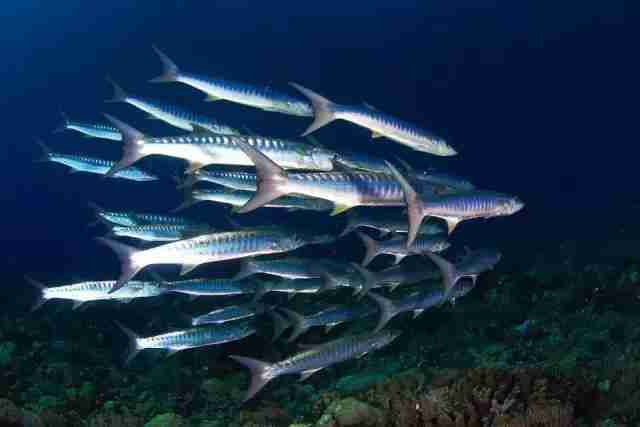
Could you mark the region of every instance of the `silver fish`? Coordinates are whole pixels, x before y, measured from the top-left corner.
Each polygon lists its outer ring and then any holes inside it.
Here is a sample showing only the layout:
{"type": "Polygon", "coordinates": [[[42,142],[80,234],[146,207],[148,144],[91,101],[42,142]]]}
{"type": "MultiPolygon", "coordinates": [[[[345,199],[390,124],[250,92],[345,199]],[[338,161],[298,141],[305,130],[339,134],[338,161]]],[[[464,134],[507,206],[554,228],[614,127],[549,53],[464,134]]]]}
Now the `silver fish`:
{"type": "Polygon", "coordinates": [[[303,279],[320,277],[320,272],[314,268],[315,260],[291,257],[271,260],[254,259],[246,258],[241,260],[240,269],[234,278],[237,280],[255,275],[261,273],[291,279],[303,279]]]}
{"type": "Polygon", "coordinates": [[[367,305],[358,305],[354,306],[342,305],[336,305],[324,309],[311,315],[302,315],[292,310],[284,308],[279,309],[286,314],[293,328],[292,333],[286,341],[291,343],[311,328],[315,326],[324,326],[327,333],[335,326],[343,323],[360,319],[375,313],[376,309],[367,305]]]}
{"type": "Polygon", "coordinates": [[[264,151],[268,157],[283,167],[289,169],[332,170],[333,166],[332,160],[334,153],[328,150],[312,146],[308,144],[289,140],[256,136],[224,135],[219,135],[206,132],[196,132],[192,134],[157,138],[149,137],[127,124],[105,113],[106,118],[123,134],[123,154],[119,162],[108,172],[111,174],[129,166],[148,155],[162,155],[186,160],[189,164],[188,173],[207,165],[216,164],[243,166],[254,165],[238,144],[245,143],[264,151]]]}
{"type": "MultiPolygon", "coordinates": [[[[413,293],[396,301],[387,299],[371,291],[367,295],[375,301],[379,306],[380,318],[374,332],[382,330],[392,318],[403,312],[412,311],[414,319],[427,310],[433,307],[439,306],[448,300],[443,289],[441,289],[413,293]]],[[[459,298],[465,295],[475,287],[475,284],[465,283],[457,286],[453,289],[454,298],[459,298]]]]}
{"type": "Polygon", "coordinates": [[[340,119],[350,122],[371,130],[373,138],[385,137],[416,150],[440,156],[452,156],[457,154],[456,150],[451,147],[445,140],[428,131],[377,110],[367,105],[361,106],[348,106],[336,104],[316,93],[296,83],[290,83],[307,97],[313,106],[314,120],[303,135],[308,134],[335,120],[340,119]]]}
{"type": "Polygon", "coordinates": [[[444,297],[445,301],[455,297],[454,295],[458,282],[463,278],[470,278],[474,286],[478,276],[484,272],[492,270],[501,259],[501,253],[494,250],[483,249],[471,252],[461,261],[456,264],[452,264],[442,257],[429,251],[425,251],[425,255],[437,265],[442,275],[442,287],[444,291],[444,297]]]}
{"type": "Polygon", "coordinates": [[[441,172],[431,169],[424,171],[416,171],[412,166],[398,157],[397,160],[403,167],[409,178],[419,185],[419,192],[423,192],[428,191],[434,194],[447,194],[460,192],[471,191],[475,189],[475,185],[466,179],[449,173],[441,172]]]}
{"type": "Polygon", "coordinates": [[[258,299],[265,294],[271,292],[283,293],[288,294],[288,298],[292,298],[297,294],[314,294],[324,292],[328,290],[334,289],[331,283],[322,278],[310,278],[308,279],[287,279],[257,282],[256,283],[256,297],[253,299],[258,299]]]}
{"type": "Polygon", "coordinates": [[[312,374],[337,363],[348,360],[362,357],[367,354],[391,343],[400,335],[400,331],[386,330],[375,333],[368,333],[344,337],[296,354],[276,363],[269,363],[254,359],[234,355],[230,357],[250,370],[252,375],[250,386],[243,401],[246,402],[254,396],[270,381],[282,375],[291,374],[300,374],[301,381],[309,378],[312,374]]]}
{"type": "Polygon", "coordinates": [[[212,233],[214,231],[211,227],[207,226],[177,225],[171,224],[143,224],[145,225],[125,226],[115,225],[111,227],[110,236],[127,237],[150,242],[168,242],[180,240],[193,237],[204,234],[212,233]]]}
{"type": "Polygon", "coordinates": [[[115,166],[115,162],[79,155],[64,154],[53,152],[45,145],[41,141],[37,141],[44,153],[40,161],[45,161],[62,164],[71,168],[71,173],[79,172],[83,172],[101,175],[112,176],[112,177],[135,181],[155,181],[159,179],[158,177],[135,167],[129,167],[120,169],[114,174],[107,174],[115,166]]]}
{"type": "MultiPolygon", "coordinates": [[[[176,211],[189,207],[198,202],[205,201],[227,204],[233,206],[232,212],[236,212],[238,208],[244,205],[254,196],[253,192],[229,189],[199,189],[188,193],[187,198],[183,204],[176,208],[176,211]]],[[[333,207],[332,203],[326,200],[304,197],[286,196],[282,196],[264,205],[264,207],[271,208],[280,208],[293,210],[331,211],[333,207]]]]}
{"type": "Polygon", "coordinates": [[[201,181],[213,183],[229,188],[238,190],[251,191],[255,192],[257,190],[256,175],[254,172],[249,172],[225,170],[209,170],[199,169],[192,172],[178,187],[179,189],[185,187],[192,186],[201,181]]]}
{"type": "Polygon", "coordinates": [[[411,185],[397,169],[389,163],[394,175],[402,185],[406,200],[409,223],[408,245],[412,244],[416,237],[418,228],[426,216],[441,218],[447,222],[449,235],[454,230],[460,221],[477,218],[486,218],[511,215],[521,210],[525,205],[518,197],[489,191],[476,191],[446,195],[430,198],[426,198],[415,191],[411,185]]]}
{"type": "Polygon", "coordinates": [[[427,236],[421,235],[413,242],[411,246],[407,246],[406,240],[406,236],[399,236],[383,241],[377,241],[363,233],[358,232],[357,234],[365,246],[366,250],[365,256],[362,262],[362,266],[366,266],[372,262],[378,255],[383,254],[393,255],[395,259],[393,264],[399,264],[406,256],[422,254],[426,251],[441,252],[451,247],[444,235],[437,235],[427,236]]]}
{"type": "Polygon", "coordinates": [[[255,164],[257,177],[258,189],[254,197],[237,212],[246,213],[264,205],[277,198],[289,194],[297,194],[332,201],[335,207],[332,216],[356,206],[395,206],[402,205],[402,191],[400,185],[392,175],[364,172],[345,173],[341,172],[295,173],[288,173],[257,149],[242,142],[238,142],[239,146],[255,164]]]}
{"type": "Polygon", "coordinates": [[[208,227],[204,223],[181,217],[156,214],[132,212],[130,211],[108,211],[92,202],[88,204],[94,211],[99,220],[110,226],[113,224],[126,227],[134,227],[144,225],[160,224],[190,227],[208,227]]]}
{"type": "Polygon", "coordinates": [[[146,337],[140,337],[131,330],[120,323],[116,321],[116,323],[127,337],[129,342],[128,349],[125,360],[127,364],[137,355],[139,351],[146,349],[161,349],[168,350],[169,354],[188,349],[220,344],[240,340],[256,333],[256,328],[252,323],[244,321],[224,324],[213,324],[146,337]]]}
{"type": "Polygon", "coordinates": [[[232,279],[189,279],[162,283],[162,287],[166,292],[179,293],[194,296],[224,296],[250,294],[256,293],[256,285],[250,282],[239,281],[232,279]]]}
{"type": "Polygon", "coordinates": [[[127,103],[149,114],[151,118],[162,120],[172,126],[191,132],[197,129],[205,129],[213,133],[220,134],[241,134],[238,130],[209,118],[183,109],[179,107],[125,92],[113,79],[107,76],[107,80],[113,87],[114,91],[114,95],[112,99],[105,101],[112,103],[127,103]]]}
{"type": "Polygon", "coordinates": [[[358,152],[341,150],[340,152],[337,152],[334,158],[334,162],[351,169],[366,170],[364,171],[383,173],[391,173],[383,159],[358,152]]]}
{"type": "Polygon", "coordinates": [[[88,123],[71,120],[65,113],[61,113],[63,121],[61,125],[53,132],[58,133],[68,130],[73,130],[78,132],[87,137],[110,140],[117,141],[122,141],[122,134],[115,128],[106,124],[88,123]]]}
{"type": "Polygon", "coordinates": [[[90,281],[58,286],[47,286],[25,275],[25,279],[39,292],[35,302],[32,306],[31,311],[35,310],[47,301],[53,299],[71,300],[74,304],[72,309],[76,309],[85,303],[89,302],[107,300],[117,300],[127,302],[134,298],[154,297],[165,293],[158,282],[140,281],[131,281],[125,286],[115,292],[111,293],[111,290],[116,286],[116,281],[90,281]]]}
{"type": "Polygon", "coordinates": [[[181,274],[186,274],[202,264],[259,255],[287,252],[311,243],[330,241],[330,237],[319,235],[312,236],[299,232],[295,234],[285,229],[272,227],[239,230],[235,231],[215,233],[170,243],[148,249],[142,250],[105,238],[96,239],[111,248],[119,258],[121,265],[121,275],[114,290],[118,289],[145,267],[152,265],[165,264],[178,264],[182,266],[181,274]]]}
{"type": "MultiPolygon", "coordinates": [[[[361,227],[372,228],[381,232],[379,237],[383,237],[391,233],[408,233],[408,226],[405,215],[398,211],[388,212],[386,210],[369,208],[357,208],[350,210],[347,214],[347,223],[344,230],[339,236],[343,236],[361,227]]],[[[439,234],[445,231],[441,224],[430,221],[421,226],[418,234],[433,235],[439,234]]]]}
{"type": "Polygon", "coordinates": [[[245,304],[229,306],[214,310],[208,313],[191,318],[190,321],[193,326],[208,324],[219,324],[237,320],[245,319],[261,315],[270,308],[264,304],[258,303],[249,303],[245,304]]]}
{"type": "Polygon", "coordinates": [[[353,265],[364,279],[365,283],[361,292],[365,294],[370,290],[385,285],[389,286],[392,292],[399,286],[416,284],[425,281],[439,279],[440,275],[428,266],[412,266],[407,263],[390,266],[389,268],[376,272],[371,271],[356,264],[353,265]]]}
{"type": "Polygon", "coordinates": [[[151,80],[151,82],[179,82],[199,90],[207,94],[207,101],[227,100],[232,102],[265,110],[292,115],[309,117],[313,115],[311,105],[305,100],[279,92],[268,87],[261,87],[229,80],[217,78],[211,78],[181,71],[170,58],[154,46],[155,51],[161,60],[163,67],[162,75],[151,80]]]}

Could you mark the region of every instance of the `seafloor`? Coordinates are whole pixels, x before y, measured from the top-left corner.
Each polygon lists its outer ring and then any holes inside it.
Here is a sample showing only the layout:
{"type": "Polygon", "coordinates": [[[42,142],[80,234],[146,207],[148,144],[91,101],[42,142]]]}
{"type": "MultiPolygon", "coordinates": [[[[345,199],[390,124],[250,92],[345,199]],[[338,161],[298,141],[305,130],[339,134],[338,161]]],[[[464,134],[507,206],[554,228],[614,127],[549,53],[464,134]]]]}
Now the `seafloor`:
{"type": "MultiPolygon", "coordinates": [[[[2,426],[245,426],[400,426],[640,426],[640,258],[615,255],[615,262],[578,265],[565,248],[530,261],[528,267],[506,268],[482,276],[478,287],[458,303],[433,310],[414,320],[406,313],[392,323],[406,333],[385,350],[326,370],[301,383],[292,376],[275,380],[251,402],[238,406],[247,385],[247,372],[225,356],[231,352],[274,361],[296,350],[296,345],[271,344],[267,335],[217,348],[187,351],[165,359],[146,353],[126,369],[117,361],[127,343],[106,314],[114,311],[99,306],[75,313],[62,303],[49,303],[44,311],[28,316],[4,315],[0,330],[0,422],[2,426]]],[[[304,342],[319,342],[328,338],[319,327],[303,337],[304,342]]],[[[297,296],[291,304],[304,311],[304,297],[297,296]]],[[[330,333],[334,337],[352,327],[345,325],[330,333]]],[[[167,327],[163,325],[144,325],[144,330],[167,327]]],[[[355,325],[355,329],[372,327],[366,322],[355,325]]],[[[147,302],[133,302],[139,312],[147,302]]],[[[163,304],[181,304],[165,300],[163,304]]]]}

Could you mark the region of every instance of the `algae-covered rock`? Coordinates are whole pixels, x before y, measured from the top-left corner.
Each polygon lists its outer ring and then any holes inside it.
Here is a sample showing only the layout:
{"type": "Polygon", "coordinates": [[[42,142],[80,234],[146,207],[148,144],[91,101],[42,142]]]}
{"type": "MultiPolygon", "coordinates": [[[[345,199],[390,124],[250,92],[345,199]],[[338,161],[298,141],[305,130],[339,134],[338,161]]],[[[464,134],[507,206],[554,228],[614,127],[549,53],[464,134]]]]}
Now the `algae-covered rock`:
{"type": "Polygon", "coordinates": [[[382,411],[372,406],[352,398],[346,398],[331,404],[326,410],[320,420],[316,423],[316,427],[370,427],[383,426],[384,418],[382,411]]]}
{"type": "Polygon", "coordinates": [[[172,413],[164,413],[166,414],[161,414],[154,417],[148,422],[143,426],[148,427],[188,427],[188,422],[184,418],[176,414],[172,413]]]}
{"type": "Polygon", "coordinates": [[[205,393],[209,401],[215,401],[224,397],[227,398],[229,393],[228,388],[228,384],[219,379],[215,378],[209,378],[203,382],[201,386],[201,390],[205,393]]]}
{"type": "Polygon", "coordinates": [[[14,403],[7,399],[0,399],[0,425],[5,426],[21,426],[22,414],[19,408],[16,407],[14,403]]]}

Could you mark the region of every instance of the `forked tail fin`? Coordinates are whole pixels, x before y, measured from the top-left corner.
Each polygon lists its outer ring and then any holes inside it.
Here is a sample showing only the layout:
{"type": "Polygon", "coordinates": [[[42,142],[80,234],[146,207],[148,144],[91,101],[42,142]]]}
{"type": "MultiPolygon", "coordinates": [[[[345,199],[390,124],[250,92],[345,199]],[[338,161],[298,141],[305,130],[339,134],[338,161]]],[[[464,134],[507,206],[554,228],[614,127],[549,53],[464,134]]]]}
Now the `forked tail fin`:
{"type": "Polygon", "coordinates": [[[122,287],[142,269],[146,265],[139,265],[134,261],[133,257],[139,250],[130,246],[126,245],[104,237],[98,237],[96,240],[111,248],[117,256],[121,264],[121,274],[118,280],[112,289],[108,293],[113,293],[122,287]]]}
{"type": "Polygon", "coordinates": [[[407,210],[409,226],[408,225],[407,247],[411,247],[417,236],[420,226],[425,215],[424,212],[422,199],[418,195],[406,178],[389,162],[385,160],[385,162],[390,169],[394,176],[399,182],[403,189],[405,201],[407,205],[407,210]]]}
{"type": "Polygon", "coordinates": [[[320,95],[294,82],[290,82],[290,85],[300,91],[311,102],[314,113],[314,120],[301,136],[305,136],[328,124],[336,119],[335,114],[336,107],[334,103],[320,95]]]}
{"type": "Polygon", "coordinates": [[[155,52],[158,56],[162,64],[163,69],[160,75],[150,80],[151,83],[156,83],[173,82],[177,81],[180,71],[176,64],[164,53],[160,49],[154,45],[152,47],[155,52]]]}
{"type": "Polygon", "coordinates": [[[122,134],[123,150],[123,154],[121,158],[106,174],[107,177],[111,177],[118,172],[130,166],[147,155],[142,153],[143,150],[145,135],[141,132],[131,126],[108,114],[103,114],[118,130],[122,134]]]}
{"type": "Polygon", "coordinates": [[[246,357],[231,355],[230,358],[249,369],[251,373],[251,380],[249,388],[243,400],[243,403],[249,400],[253,397],[270,381],[276,376],[269,372],[272,365],[266,362],[246,357]]]}

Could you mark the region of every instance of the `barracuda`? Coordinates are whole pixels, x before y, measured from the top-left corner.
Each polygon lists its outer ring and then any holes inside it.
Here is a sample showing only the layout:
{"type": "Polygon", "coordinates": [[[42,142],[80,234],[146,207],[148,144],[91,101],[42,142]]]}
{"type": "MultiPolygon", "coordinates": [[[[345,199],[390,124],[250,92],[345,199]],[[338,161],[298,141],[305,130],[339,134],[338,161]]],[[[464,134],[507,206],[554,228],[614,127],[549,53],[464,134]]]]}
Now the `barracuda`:
{"type": "Polygon", "coordinates": [[[109,140],[116,141],[122,141],[122,134],[115,128],[106,124],[87,123],[71,120],[65,113],[61,113],[63,121],[61,125],[53,131],[55,133],[59,133],[68,130],[73,130],[78,132],[87,137],[109,140]]]}
{"type": "Polygon", "coordinates": [[[255,192],[257,189],[256,179],[256,174],[251,172],[220,170],[211,171],[207,170],[199,169],[192,172],[178,187],[178,189],[195,185],[198,182],[204,181],[220,185],[229,188],[238,190],[251,191],[255,192]]]}
{"type": "Polygon", "coordinates": [[[94,211],[99,220],[109,226],[113,224],[126,227],[135,227],[145,225],[155,225],[159,224],[192,227],[199,227],[203,228],[208,226],[207,224],[182,217],[156,214],[142,213],[127,211],[108,211],[90,201],[89,205],[94,211]]]}
{"type": "Polygon", "coordinates": [[[371,352],[381,348],[391,343],[400,335],[400,331],[386,330],[375,333],[368,333],[344,337],[318,346],[312,349],[301,352],[275,363],[269,363],[254,359],[234,355],[230,357],[250,370],[252,375],[250,385],[243,402],[247,401],[257,394],[268,382],[282,375],[291,374],[300,374],[300,379],[305,380],[318,371],[340,362],[361,357],[371,352]]]}
{"type": "Polygon", "coordinates": [[[45,145],[41,141],[37,141],[44,152],[43,156],[40,161],[58,163],[70,167],[73,173],[78,172],[83,172],[135,181],[155,181],[160,178],[135,167],[128,167],[119,169],[116,173],[112,174],[108,173],[116,164],[114,162],[101,159],[78,155],[64,154],[53,152],[45,145]]]}
{"type": "Polygon", "coordinates": [[[31,311],[35,310],[41,306],[47,301],[53,299],[71,300],[74,304],[72,309],[76,309],[85,303],[89,302],[107,300],[116,300],[127,302],[134,298],[154,297],[163,294],[163,290],[158,282],[138,281],[131,281],[116,292],[111,293],[111,290],[116,286],[116,281],[88,281],[68,285],[54,286],[47,286],[25,275],[25,279],[38,291],[37,297],[32,306],[31,311]]]}
{"type": "Polygon", "coordinates": [[[192,279],[167,282],[162,282],[162,287],[166,292],[179,293],[194,296],[224,296],[250,294],[256,293],[256,284],[252,282],[245,282],[232,279],[192,279]]]}
{"type": "Polygon", "coordinates": [[[316,93],[296,83],[290,84],[297,89],[309,99],[313,107],[314,121],[302,135],[306,135],[318,129],[335,120],[339,119],[347,121],[371,130],[373,138],[385,137],[409,147],[414,150],[441,156],[452,156],[458,153],[443,139],[426,130],[382,112],[367,105],[362,106],[348,106],[336,104],[316,93]]]}
{"type": "MultiPolygon", "coordinates": [[[[445,292],[441,289],[418,292],[409,295],[397,301],[393,301],[371,292],[366,295],[371,298],[378,304],[380,316],[379,320],[374,332],[382,330],[387,324],[392,319],[399,314],[405,312],[412,311],[414,319],[427,310],[433,307],[439,306],[448,300],[445,292]]],[[[465,283],[455,287],[452,291],[456,298],[462,297],[474,288],[475,283],[465,283]]]]}
{"type": "Polygon", "coordinates": [[[167,224],[151,224],[147,225],[123,226],[112,226],[109,236],[127,237],[152,242],[168,242],[180,240],[214,232],[213,228],[208,226],[179,225],[167,224]]]}
{"type": "Polygon", "coordinates": [[[365,246],[366,250],[365,256],[362,262],[362,266],[368,266],[379,254],[386,254],[394,256],[394,264],[399,264],[406,256],[417,255],[428,251],[439,252],[449,249],[450,245],[445,236],[440,235],[428,236],[420,235],[409,248],[406,243],[406,236],[399,236],[383,241],[377,241],[373,239],[365,234],[358,232],[357,234],[365,246]]]}
{"type": "Polygon", "coordinates": [[[407,245],[411,245],[415,239],[419,228],[424,218],[428,216],[440,218],[447,222],[449,235],[453,231],[460,221],[479,218],[487,218],[511,215],[519,211],[524,207],[524,203],[517,197],[490,191],[476,191],[452,194],[428,198],[417,193],[401,173],[393,165],[388,164],[394,175],[402,186],[407,207],[409,226],[407,245]]]}
{"type": "Polygon", "coordinates": [[[293,329],[290,336],[286,341],[291,343],[311,328],[315,326],[324,326],[326,334],[334,327],[343,323],[360,319],[376,313],[376,309],[367,305],[362,304],[354,306],[340,305],[332,306],[324,309],[314,314],[304,316],[292,310],[281,308],[279,310],[286,314],[293,329]]]}
{"type": "Polygon", "coordinates": [[[252,136],[226,135],[218,135],[210,133],[194,133],[187,135],[157,138],[147,137],[143,133],[123,122],[109,115],[104,115],[123,135],[123,155],[118,164],[110,170],[109,174],[114,173],[149,155],[162,155],[186,160],[189,164],[189,172],[193,171],[210,164],[219,164],[243,166],[249,166],[253,164],[238,144],[245,143],[264,151],[268,157],[283,167],[289,169],[332,170],[333,166],[332,160],[334,153],[325,149],[315,147],[308,144],[281,139],[252,136]]]}
{"type": "MultiPolygon", "coordinates": [[[[372,228],[381,232],[380,237],[383,237],[391,233],[401,233],[406,234],[408,231],[408,226],[405,215],[398,211],[389,212],[368,208],[359,208],[351,210],[347,214],[347,223],[343,231],[339,236],[343,236],[361,227],[372,228]]],[[[439,234],[445,231],[441,225],[433,222],[429,222],[420,227],[419,234],[430,235],[434,235],[439,234]]]]}
{"type": "Polygon", "coordinates": [[[217,134],[231,134],[236,135],[241,133],[238,130],[207,117],[183,109],[174,105],[171,105],[155,100],[130,94],[126,92],[111,78],[107,76],[107,80],[113,87],[114,91],[114,95],[112,99],[105,101],[111,103],[127,103],[149,114],[151,118],[158,119],[172,126],[191,132],[199,128],[204,129],[217,134]]]}
{"type": "Polygon", "coordinates": [[[270,227],[259,228],[209,234],[166,244],[145,250],[140,250],[106,238],[97,238],[97,240],[111,248],[119,258],[121,265],[121,274],[117,284],[113,291],[117,290],[144,268],[151,265],[178,264],[182,266],[181,274],[186,274],[202,264],[259,255],[280,253],[294,250],[307,244],[320,243],[331,241],[330,236],[320,235],[306,235],[301,232],[295,234],[285,229],[270,227]]]}
{"type": "MultiPolygon", "coordinates": [[[[194,190],[189,193],[184,203],[179,206],[176,211],[189,207],[196,203],[204,201],[221,203],[233,206],[232,211],[236,212],[238,208],[244,205],[253,197],[255,193],[245,191],[229,189],[204,189],[202,190],[194,190]]],[[[332,211],[333,207],[332,203],[327,200],[304,197],[286,196],[282,196],[266,204],[264,207],[271,208],[281,208],[291,210],[332,211]]]]}
{"type": "Polygon", "coordinates": [[[311,105],[304,99],[282,93],[267,87],[261,87],[224,79],[207,77],[181,71],[173,61],[164,53],[154,46],[154,50],[162,62],[163,70],[161,75],[151,80],[152,83],[178,82],[188,85],[207,94],[207,101],[227,100],[236,103],[268,111],[277,112],[297,116],[311,117],[313,114],[311,105]]]}
{"type": "Polygon", "coordinates": [[[256,328],[252,323],[245,321],[219,325],[220,324],[213,324],[146,337],[140,337],[131,330],[120,323],[121,322],[115,322],[127,337],[129,342],[128,349],[125,360],[127,364],[137,355],[139,351],[146,349],[159,349],[168,350],[170,355],[183,350],[213,345],[217,345],[242,339],[252,335],[256,333],[256,328]]]}
{"type": "Polygon", "coordinates": [[[238,210],[239,214],[249,212],[287,194],[296,194],[328,200],[335,205],[332,216],[356,206],[396,206],[403,205],[402,187],[392,175],[375,173],[359,172],[348,173],[338,172],[314,173],[288,173],[257,149],[243,142],[238,142],[239,146],[255,164],[258,188],[254,197],[238,210]]]}
{"type": "Polygon", "coordinates": [[[191,318],[190,322],[194,326],[206,324],[217,324],[226,323],[231,321],[245,319],[261,315],[270,308],[264,304],[258,303],[247,303],[249,304],[235,305],[221,308],[212,311],[208,313],[191,318]]]}
{"type": "Polygon", "coordinates": [[[410,266],[406,263],[402,263],[377,272],[371,271],[354,263],[353,265],[364,279],[364,283],[362,293],[366,294],[369,290],[383,286],[389,286],[392,292],[399,286],[416,284],[424,281],[440,279],[438,272],[428,266],[410,266]]]}

